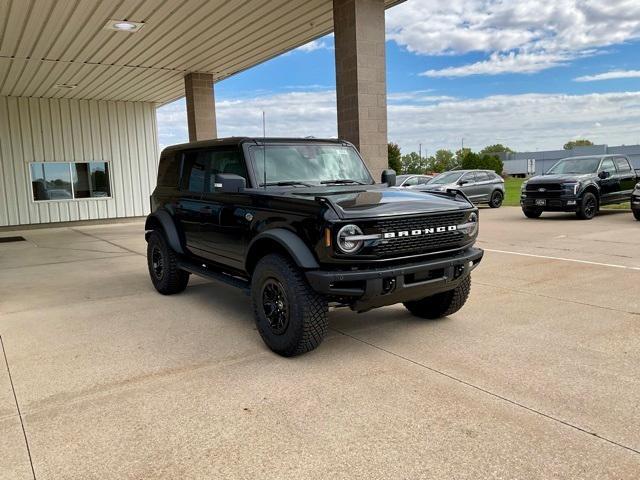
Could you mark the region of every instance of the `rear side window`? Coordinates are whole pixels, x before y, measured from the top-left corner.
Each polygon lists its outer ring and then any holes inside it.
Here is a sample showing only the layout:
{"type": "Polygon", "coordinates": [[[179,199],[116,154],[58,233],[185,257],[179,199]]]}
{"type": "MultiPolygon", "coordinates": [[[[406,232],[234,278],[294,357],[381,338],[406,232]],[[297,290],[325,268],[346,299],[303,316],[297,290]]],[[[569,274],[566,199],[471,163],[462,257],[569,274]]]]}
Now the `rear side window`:
{"type": "Polygon", "coordinates": [[[418,182],[418,184],[423,185],[423,184],[427,184],[429,182],[430,178],[426,177],[419,177],[418,182]]]}
{"type": "Polygon", "coordinates": [[[207,168],[207,159],[203,154],[203,152],[195,151],[185,153],[184,157],[182,175],[181,189],[192,192],[201,193],[204,191],[207,168]]]}
{"type": "Polygon", "coordinates": [[[614,161],[616,165],[619,172],[622,173],[629,172],[631,171],[631,167],[627,159],[623,157],[616,157],[614,161]]]}
{"type": "Polygon", "coordinates": [[[216,174],[235,174],[247,179],[246,168],[239,151],[236,149],[228,149],[224,150],[201,150],[186,152],[184,158],[182,174],[181,189],[198,193],[210,193],[214,192],[215,179],[216,174]]]}
{"type": "Polygon", "coordinates": [[[163,151],[160,158],[158,169],[158,173],[157,184],[160,186],[172,187],[174,188],[178,185],[179,177],[181,155],[174,152],[169,152],[163,151]]]}
{"type": "Polygon", "coordinates": [[[478,182],[482,182],[492,180],[491,176],[486,172],[476,172],[476,178],[478,182]]]}

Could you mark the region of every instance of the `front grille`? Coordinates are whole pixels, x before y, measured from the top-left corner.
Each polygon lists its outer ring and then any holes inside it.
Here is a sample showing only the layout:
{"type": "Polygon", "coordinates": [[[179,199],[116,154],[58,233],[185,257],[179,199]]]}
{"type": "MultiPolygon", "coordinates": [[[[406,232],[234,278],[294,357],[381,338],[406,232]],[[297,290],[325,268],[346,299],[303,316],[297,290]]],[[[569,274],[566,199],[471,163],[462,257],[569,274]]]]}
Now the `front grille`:
{"type": "MultiPolygon", "coordinates": [[[[378,240],[371,247],[369,253],[382,257],[388,257],[412,254],[427,253],[455,248],[465,243],[465,235],[459,231],[448,231],[437,233],[378,240]]],[[[367,226],[365,233],[382,233],[406,231],[417,229],[444,227],[465,223],[468,212],[454,212],[449,213],[417,216],[411,217],[400,217],[378,220],[367,226]]]]}
{"type": "Polygon", "coordinates": [[[553,198],[558,198],[563,195],[562,185],[555,183],[551,183],[547,184],[532,184],[534,185],[526,184],[526,196],[529,198],[546,198],[544,199],[553,198]],[[541,188],[544,191],[540,191],[541,188]]]}
{"type": "Polygon", "coordinates": [[[527,184],[526,186],[526,190],[529,191],[536,191],[540,189],[541,188],[543,188],[547,190],[562,190],[562,185],[558,183],[551,183],[541,184],[535,183],[537,184],[527,184]]]}

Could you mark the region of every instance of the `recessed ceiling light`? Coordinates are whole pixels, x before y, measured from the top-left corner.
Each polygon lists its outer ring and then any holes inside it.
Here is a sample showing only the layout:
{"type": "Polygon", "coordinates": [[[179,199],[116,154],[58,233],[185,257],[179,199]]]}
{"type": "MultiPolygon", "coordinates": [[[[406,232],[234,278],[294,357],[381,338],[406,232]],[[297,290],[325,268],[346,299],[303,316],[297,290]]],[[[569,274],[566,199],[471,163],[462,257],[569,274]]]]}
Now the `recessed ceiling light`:
{"type": "Polygon", "coordinates": [[[108,30],[112,30],[133,33],[139,31],[145,24],[142,22],[136,22],[125,20],[108,20],[103,28],[108,30]]]}
{"type": "Polygon", "coordinates": [[[55,88],[64,89],[73,89],[77,87],[77,84],[55,84],[54,86],[55,88]]]}

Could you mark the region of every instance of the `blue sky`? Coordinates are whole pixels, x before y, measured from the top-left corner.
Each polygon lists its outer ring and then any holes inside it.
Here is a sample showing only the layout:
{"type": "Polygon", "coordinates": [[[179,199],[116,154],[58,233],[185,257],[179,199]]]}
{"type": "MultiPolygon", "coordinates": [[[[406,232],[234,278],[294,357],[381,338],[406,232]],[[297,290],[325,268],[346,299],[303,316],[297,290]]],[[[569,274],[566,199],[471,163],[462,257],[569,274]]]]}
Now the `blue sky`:
{"type": "MultiPolygon", "coordinates": [[[[387,86],[389,106],[389,139],[400,144],[404,152],[416,150],[420,142],[427,151],[439,148],[458,148],[464,137],[466,146],[481,148],[487,144],[501,142],[520,150],[555,149],[571,138],[588,137],[597,143],[620,144],[640,143],[640,2],[633,0],[559,0],[552,2],[538,0],[502,2],[495,0],[410,0],[387,11],[387,86]]],[[[267,113],[267,133],[273,135],[336,136],[334,51],[332,36],[328,36],[217,83],[215,89],[219,136],[260,134],[261,110],[267,113]]],[[[158,109],[161,146],[186,140],[186,119],[182,100],[158,109]]]]}

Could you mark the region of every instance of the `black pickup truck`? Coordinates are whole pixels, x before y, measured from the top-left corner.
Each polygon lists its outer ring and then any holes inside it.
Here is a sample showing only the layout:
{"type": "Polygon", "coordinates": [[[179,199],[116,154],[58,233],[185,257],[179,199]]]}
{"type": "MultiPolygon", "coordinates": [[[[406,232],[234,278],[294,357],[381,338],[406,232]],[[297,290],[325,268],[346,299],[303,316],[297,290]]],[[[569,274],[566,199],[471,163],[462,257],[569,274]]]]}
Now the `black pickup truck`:
{"type": "Polygon", "coordinates": [[[640,179],[627,158],[621,155],[600,155],[596,156],[571,157],[560,160],[543,175],[533,177],[522,184],[520,203],[525,216],[529,218],[538,218],[545,211],[554,211],[575,212],[579,219],[592,219],[602,205],[621,203],[630,201],[633,188],[640,179]]]}
{"type": "Polygon", "coordinates": [[[154,286],[161,294],[173,294],[185,290],[191,273],[218,280],[244,289],[251,297],[256,324],[265,343],[275,352],[288,357],[314,349],[326,335],[328,306],[347,306],[358,312],[402,302],[411,313],[422,318],[437,318],[457,312],[464,304],[470,291],[470,273],[480,262],[484,252],[474,246],[478,231],[478,211],[460,191],[427,193],[387,188],[395,184],[395,171],[383,171],[381,184],[377,184],[352,144],[340,140],[231,138],[190,143],[166,148],[161,154],[157,185],[151,197],[152,212],[146,220],[148,270],[154,286]]]}

